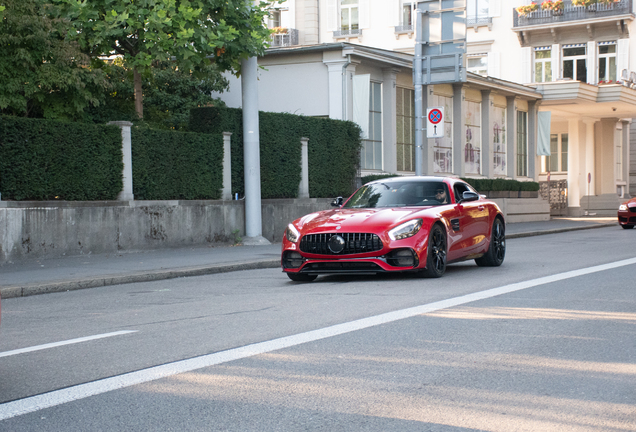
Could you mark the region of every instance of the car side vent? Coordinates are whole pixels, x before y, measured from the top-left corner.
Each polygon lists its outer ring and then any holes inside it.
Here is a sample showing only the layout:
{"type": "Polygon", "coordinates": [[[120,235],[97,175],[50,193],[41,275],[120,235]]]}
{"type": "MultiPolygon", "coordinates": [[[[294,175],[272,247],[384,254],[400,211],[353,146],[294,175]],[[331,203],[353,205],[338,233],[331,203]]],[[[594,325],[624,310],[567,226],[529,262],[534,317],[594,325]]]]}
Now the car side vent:
{"type": "Polygon", "coordinates": [[[381,240],[377,235],[369,233],[327,233],[325,234],[315,234],[305,235],[300,242],[300,251],[307,253],[329,255],[344,255],[357,254],[377,251],[382,250],[383,244],[381,240]],[[344,242],[344,246],[341,252],[334,252],[329,245],[333,236],[339,236],[344,242]]]}

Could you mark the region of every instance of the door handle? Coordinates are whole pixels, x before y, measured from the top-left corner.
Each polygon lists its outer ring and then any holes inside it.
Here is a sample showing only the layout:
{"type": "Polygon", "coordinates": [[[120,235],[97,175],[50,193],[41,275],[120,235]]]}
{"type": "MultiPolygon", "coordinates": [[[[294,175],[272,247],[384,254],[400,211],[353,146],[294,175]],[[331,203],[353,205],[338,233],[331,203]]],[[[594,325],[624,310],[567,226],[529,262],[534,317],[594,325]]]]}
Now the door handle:
{"type": "Polygon", "coordinates": [[[479,205],[481,206],[478,206],[478,210],[480,211],[484,211],[485,207],[483,205],[479,205]]]}

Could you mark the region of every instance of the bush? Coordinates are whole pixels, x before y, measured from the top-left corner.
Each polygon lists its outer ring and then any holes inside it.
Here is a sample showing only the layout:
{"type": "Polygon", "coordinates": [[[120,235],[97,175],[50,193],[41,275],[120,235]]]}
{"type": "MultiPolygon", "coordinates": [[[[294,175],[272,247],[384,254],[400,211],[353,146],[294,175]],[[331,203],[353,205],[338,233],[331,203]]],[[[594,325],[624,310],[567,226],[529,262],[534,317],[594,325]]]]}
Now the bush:
{"type": "Polygon", "coordinates": [[[138,200],[173,200],[220,199],[222,183],[223,144],[221,136],[152,129],[139,127],[132,127],[132,140],[133,193],[138,200]]]}
{"type": "Polygon", "coordinates": [[[395,174],[372,174],[374,175],[369,175],[361,177],[362,186],[363,185],[372,181],[388,178],[399,177],[399,175],[395,174]]]}
{"type": "Polygon", "coordinates": [[[475,188],[479,192],[481,193],[493,191],[538,191],[540,188],[538,182],[523,182],[515,180],[498,178],[494,179],[483,179],[461,178],[475,188]]]}
{"type": "Polygon", "coordinates": [[[0,190],[3,199],[20,200],[114,200],[123,187],[122,173],[123,169],[121,139],[121,130],[118,126],[95,125],[13,117],[0,117],[0,190]]]}
{"type": "MultiPolygon", "coordinates": [[[[350,195],[353,191],[358,164],[361,144],[359,127],[351,122],[294,115],[283,113],[272,113],[260,112],[259,117],[260,136],[261,198],[288,198],[297,197],[300,180],[301,137],[309,138],[309,184],[311,197],[319,198],[350,195]]],[[[244,195],[244,173],[242,119],[242,110],[228,108],[206,107],[191,110],[190,131],[221,135],[224,132],[231,132],[232,192],[244,195]]]]}

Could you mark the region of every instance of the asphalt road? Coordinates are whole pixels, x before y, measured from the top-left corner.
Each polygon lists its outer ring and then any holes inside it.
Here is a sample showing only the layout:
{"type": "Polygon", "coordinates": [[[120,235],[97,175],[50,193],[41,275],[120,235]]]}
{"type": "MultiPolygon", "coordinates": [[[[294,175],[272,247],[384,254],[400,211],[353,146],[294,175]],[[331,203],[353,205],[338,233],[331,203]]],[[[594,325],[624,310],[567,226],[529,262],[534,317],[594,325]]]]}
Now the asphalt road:
{"type": "Polygon", "coordinates": [[[506,260],[502,268],[477,268],[472,261],[450,266],[442,279],[424,280],[406,276],[358,277],[321,277],[311,284],[292,283],[276,268],[132,284],[3,300],[0,333],[0,431],[186,431],[607,431],[636,431],[636,299],[633,292],[636,232],[607,228],[509,240],[506,260]]]}

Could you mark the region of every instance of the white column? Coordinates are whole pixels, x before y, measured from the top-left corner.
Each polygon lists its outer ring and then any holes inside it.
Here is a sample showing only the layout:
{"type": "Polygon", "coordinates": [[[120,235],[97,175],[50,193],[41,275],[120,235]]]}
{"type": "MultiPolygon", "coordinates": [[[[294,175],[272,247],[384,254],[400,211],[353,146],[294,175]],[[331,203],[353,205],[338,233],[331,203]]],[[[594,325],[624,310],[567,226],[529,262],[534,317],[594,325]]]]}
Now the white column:
{"type": "Polygon", "coordinates": [[[590,84],[597,84],[597,79],[596,75],[597,67],[597,54],[596,41],[587,41],[587,53],[586,58],[587,64],[587,76],[586,82],[590,84]]]}
{"type": "Polygon", "coordinates": [[[123,201],[127,201],[134,200],[133,189],[132,162],[131,139],[131,129],[132,123],[127,121],[114,121],[107,123],[110,125],[114,125],[121,128],[122,136],[123,166],[123,190],[118,195],[118,200],[123,201]]]}
{"type": "Polygon", "coordinates": [[[555,81],[561,78],[561,53],[559,44],[553,44],[551,51],[551,61],[552,81],[555,81]]]}
{"type": "Polygon", "coordinates": [[[221,199],[224,200],[232,200],[231,179],[231,132],[223,132],[223,179],[221,199]]]}
{"type": "MultiPolygon", "coordinates": [[[[567,176],[568,188],[568,207],[576,212],[580,211],[581,185],[581,171],[580,156],[580,151],[585,139],[581,132],[580,122],[578,118],[573,118],[568,120],[568,139],[569,143],[568,150],[568,172],[567,176]]],[[[572,214],[576,216],[577,214],[572,214]]]]}
{"type": "MultiPolygon", "coordinates": [[[[589,118],[584,118],[583,121],[586,129],[585,138],[585,146],[583,150],[585,163],[583,175],[585,183],[585,190],[583,191],[583,195],[594,195],[596,178],[594,153],[595,139],[594,125],[597,120],[589,118]],[[591,182],[588,186],[587,175],[591,175],[591,182]]],[[[571,141],[568,141],[568,152],[572,146],[571,141]]]]}
{"type": "Polygon", "coordinates": [[[309,198],[309,186],[308,163],[308,138],[303,137],[301,140],[301,180],[299,186],[299,191],[298,198],[309,198]]]}
{"type": "Polygon", "coordinates": [[[383,95],[382,107],[383,129],[382,145],[383,151],[383,170],[389,173],[397,173],[397,154],[396,141],[397,137],[396,102],[396,82],[397,70],[392,68],[383,69],[383,88],[382,86],[383,95]]]}

